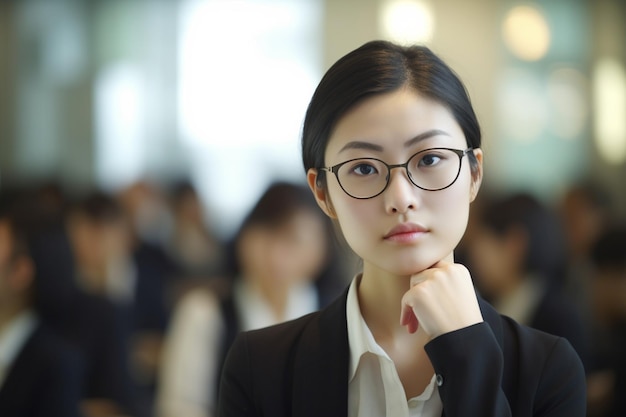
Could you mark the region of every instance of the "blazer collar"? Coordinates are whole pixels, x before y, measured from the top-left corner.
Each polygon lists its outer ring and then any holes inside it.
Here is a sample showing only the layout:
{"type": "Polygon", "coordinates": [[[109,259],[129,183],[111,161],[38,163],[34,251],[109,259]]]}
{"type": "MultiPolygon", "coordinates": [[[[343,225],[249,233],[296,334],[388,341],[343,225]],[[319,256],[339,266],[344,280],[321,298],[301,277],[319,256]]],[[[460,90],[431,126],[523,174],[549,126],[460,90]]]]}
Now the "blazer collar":
{"type": "Polygon", "coordinates": [[[349,352],[346,312],[347,289],[344,294],[319,313],[318,320],[314,321],[303,331],[294,363],[293,416],[311,417],[328,416],[346,417],[348,410],[348,386],[349,352]]]}
{"type": "MultiPolygon", "coordinates": [[[[348,391],[349,351],[346,312],[347,289],[344,294],[319,313],[318,321],[314,321],[302,333],[294,361],[293,415],[308,417],[329,416],[346,417],[348,410],[348,391]]],[[[479,296],[479,304],[484,320],[491,328],[502,350],[504,347],[502,323],[496,310],[479,296]]]]}

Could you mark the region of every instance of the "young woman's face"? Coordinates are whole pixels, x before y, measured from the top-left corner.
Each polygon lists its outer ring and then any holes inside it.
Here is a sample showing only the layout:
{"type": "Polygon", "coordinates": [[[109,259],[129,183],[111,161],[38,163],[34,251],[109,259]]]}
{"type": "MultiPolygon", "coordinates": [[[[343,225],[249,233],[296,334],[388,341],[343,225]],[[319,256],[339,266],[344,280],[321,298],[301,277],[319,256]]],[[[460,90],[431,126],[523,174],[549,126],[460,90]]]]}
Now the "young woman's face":
{"type": "MultiPolygon", "coordinates": [[[[439,191],[425,191],[412,184],[404,168],[391,169],[389,185],[382,194],[370,199],[354,199],[342,190],[334,174],[327,173],[327,190],[314,187],[315,169],[309,172],[309,184],[313,186],[318,202],[329,215],[336,218],[349,245],[363,259],[365,268],[372,267],[397,275],[406,276],[419,272],[450,256],[463,235],[467,225],[470,202],[474,199],[480,183],[480,174],[473,180],[467,156],[461,159],[460,174],[452,186],[439,191]]],[[[370,157],[377,158],[389,164],[404,164],[414,153],[431,148],[442,147],[465,150],[468,146],[462,130],[447,108],[408,89],[402,89],[395,92],[370,98],[355,107],[341,118],[330,138],[325,153],[325,164],[329,167],[351,159],[370,157]],[[411,140],[419,136],[424,136],[418,140],[411,140]]],[[[475,149],[475,154],[482,168],[482,152],[475,149]]]]}
{"type": "Polygon", "coordinates": [[[326,227],[320,215],[309,209],[300,209],[281,222],[279,226],[253,225],[249,226],[243,233],[238,242],[238,250],[242,271],[246,279],[255,280],[265,286],[287,286],[305,281],[309,281],[317,275],[326,261],[326,227]]]}

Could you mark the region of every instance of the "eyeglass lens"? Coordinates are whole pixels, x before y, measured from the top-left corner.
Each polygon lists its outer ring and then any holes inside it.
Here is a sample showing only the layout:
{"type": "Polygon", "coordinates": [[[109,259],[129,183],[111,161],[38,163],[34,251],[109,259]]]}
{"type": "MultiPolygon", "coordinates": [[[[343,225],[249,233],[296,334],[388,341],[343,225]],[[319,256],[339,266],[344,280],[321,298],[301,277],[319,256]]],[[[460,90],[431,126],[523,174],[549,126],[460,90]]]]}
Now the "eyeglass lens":
{"type": "MultiPolygon", "coordinates": [[[[458,177],[462,156],[449,149],[427,149],[416,154],[405,164],[395,165],[391,168],[405,166],[411,181],[420,188],[433,191],[449,187],[458,177]]],[[[371,158],[364,158],[349,161],[340,166],[337,172],[338,181],[345,192],[356,198],[371,198],[381,193],[387,186],[390,176],[390,167],[383,161],[371,158]]]]}

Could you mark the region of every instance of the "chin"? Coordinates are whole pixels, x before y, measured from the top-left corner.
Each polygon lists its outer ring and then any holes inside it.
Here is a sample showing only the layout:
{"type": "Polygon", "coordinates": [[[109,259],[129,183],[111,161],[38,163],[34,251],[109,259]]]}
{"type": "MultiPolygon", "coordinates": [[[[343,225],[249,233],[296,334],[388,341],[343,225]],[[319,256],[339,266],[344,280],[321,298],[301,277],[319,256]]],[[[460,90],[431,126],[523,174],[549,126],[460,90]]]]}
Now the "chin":
{"type": "Polygon", "coordinates": [[[434,265],[446,257],[446,255],[442,254],[424,254],[426,253],[417,254],[414,252],[411,254],[402,258],[404,259],[399,259],[388,267],[388,271],[394,275],[405,276],[409,276],[414,275],[432,267],[434,265]]]}
{"type": "Polygon", "coordinates": [[[409,263],[400,265],[397,264],[386,268],[391,274],[399,276],[411,276],[419,273],[429,268],[438,261],[428,262],[416,262],[414,261],[409,263]]]}

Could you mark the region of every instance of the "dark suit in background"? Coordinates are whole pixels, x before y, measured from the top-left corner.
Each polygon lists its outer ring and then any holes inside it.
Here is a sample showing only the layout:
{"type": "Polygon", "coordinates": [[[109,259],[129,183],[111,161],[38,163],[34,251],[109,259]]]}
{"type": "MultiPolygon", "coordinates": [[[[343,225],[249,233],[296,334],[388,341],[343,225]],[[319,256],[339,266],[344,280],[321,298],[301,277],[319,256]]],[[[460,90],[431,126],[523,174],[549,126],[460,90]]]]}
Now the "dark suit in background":
{"type": "Polygon", "coordinates": [[[81,396],[83,363],[79,353],[68,346],[42,325],[38,325],[28,339],[16,357],[7,374],[4,382],[0,387],[0,416],[7,417],[80,417],[79,406],[81,396]]]}

